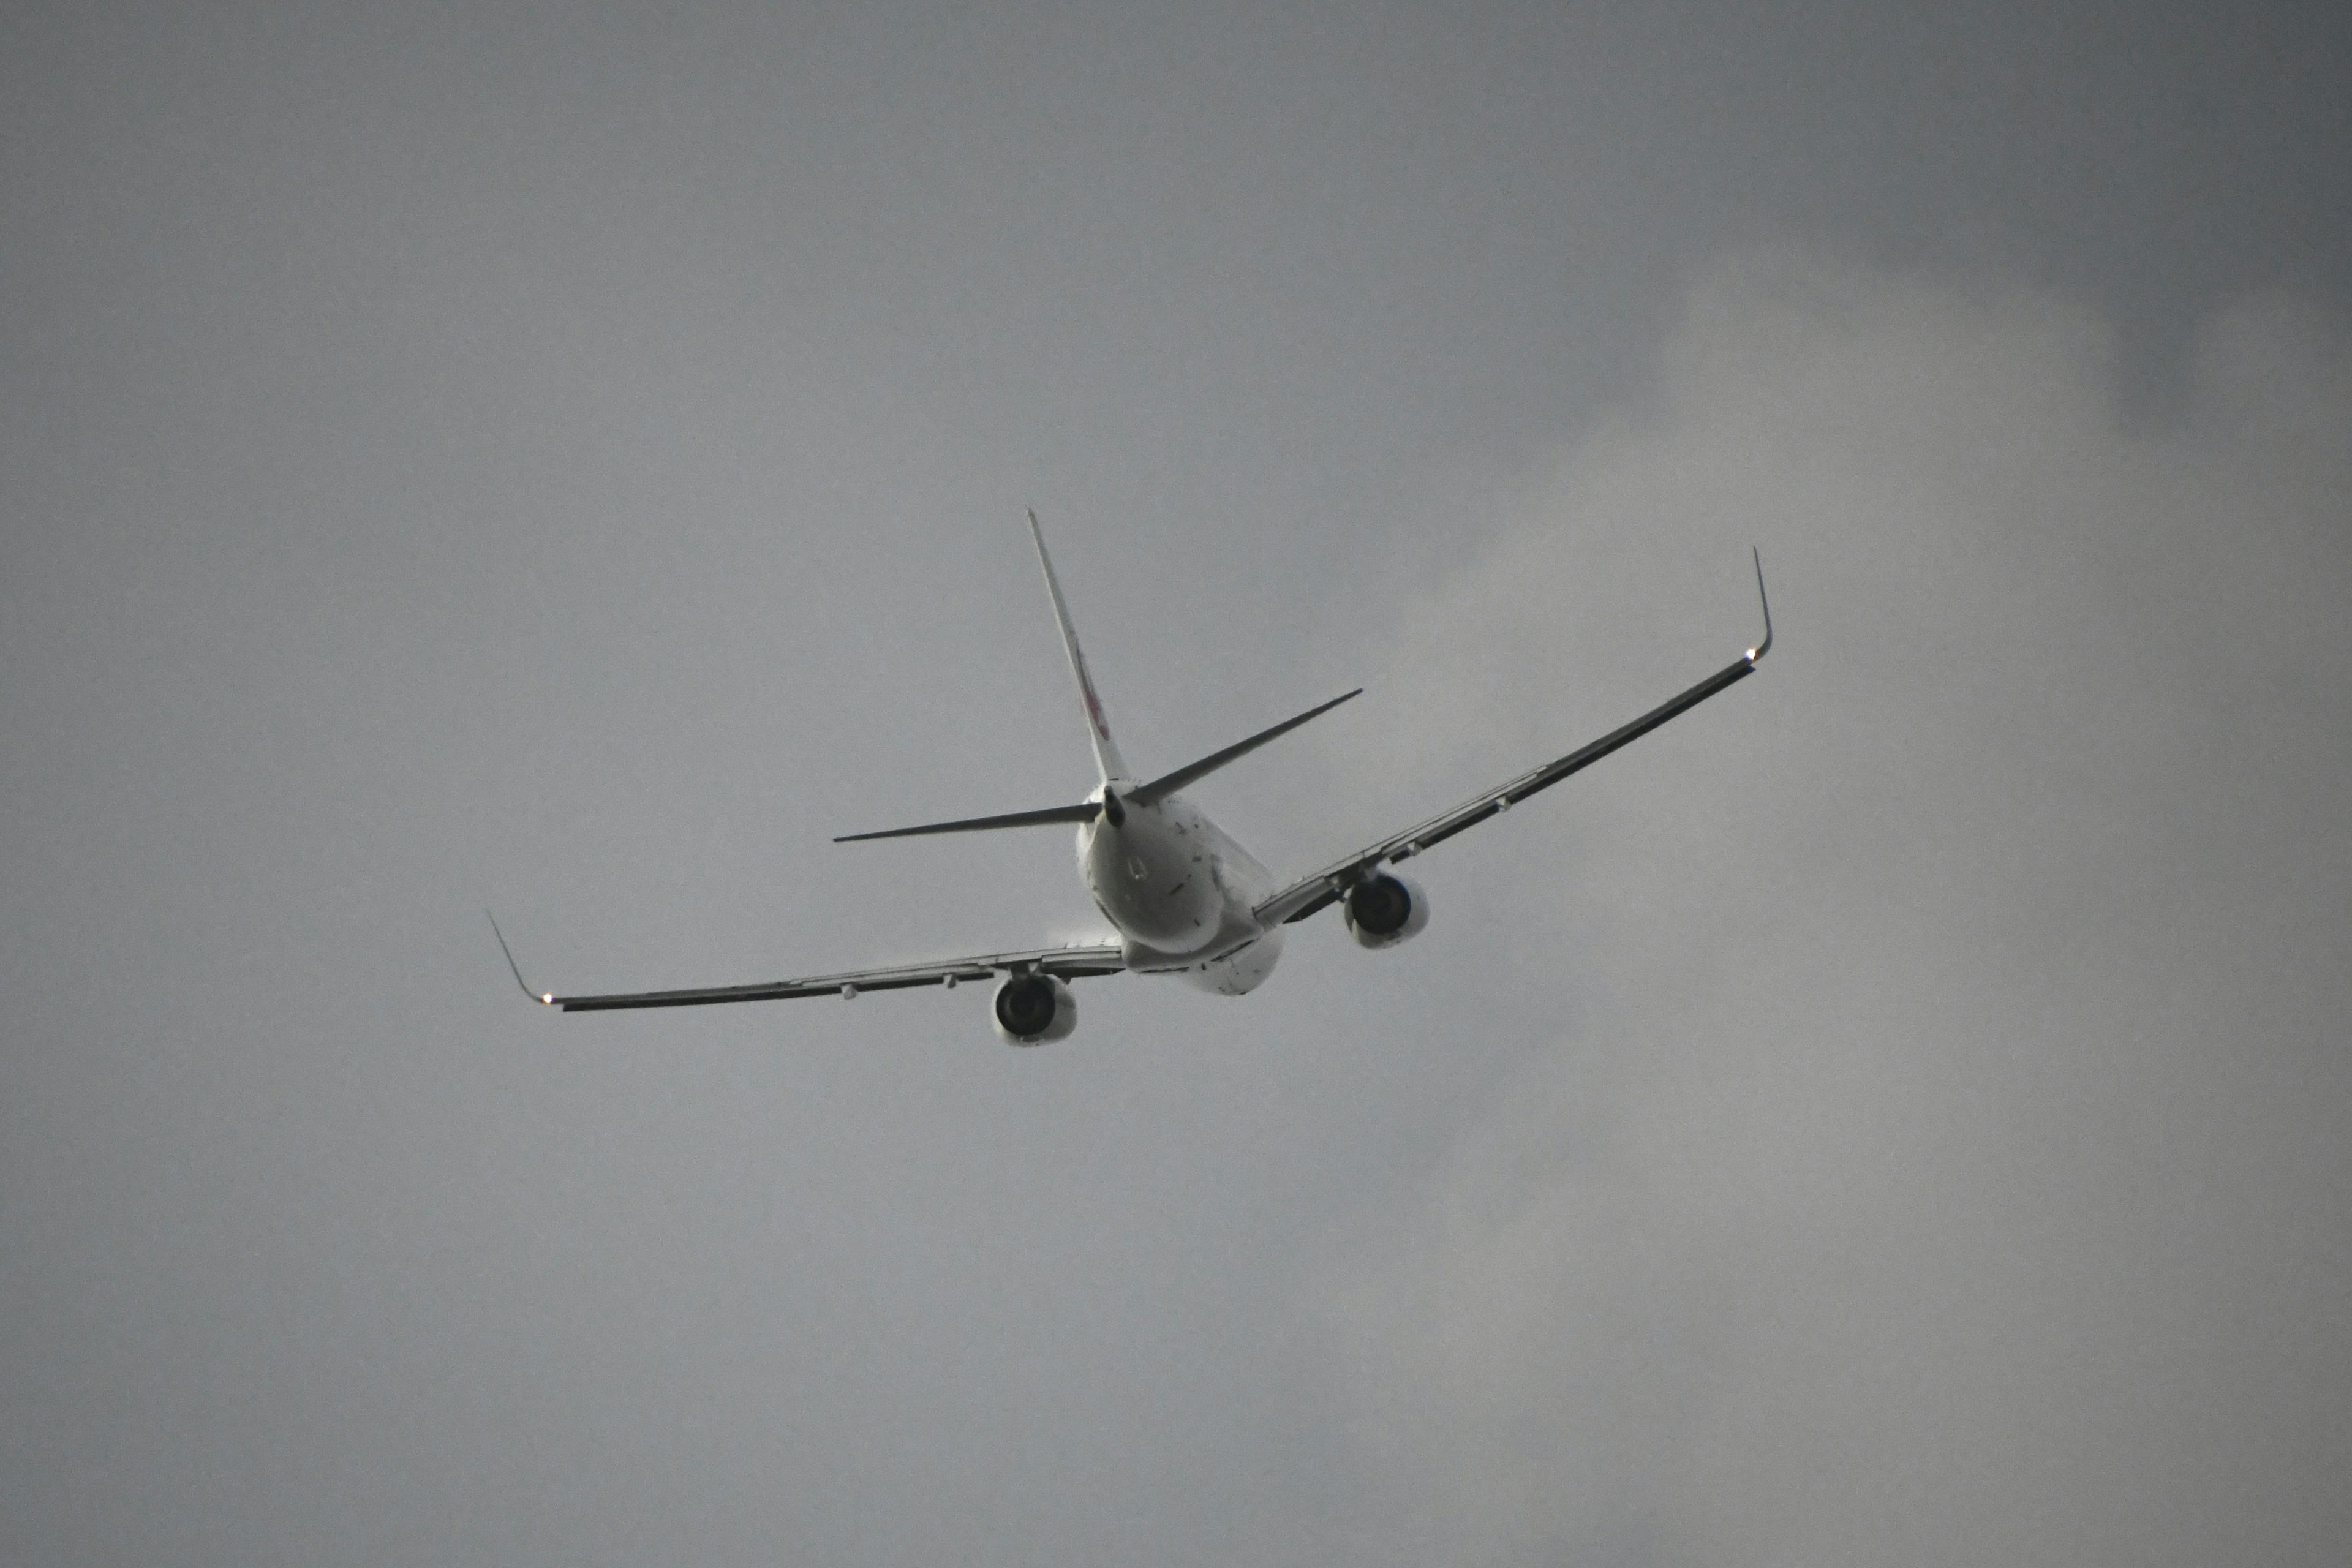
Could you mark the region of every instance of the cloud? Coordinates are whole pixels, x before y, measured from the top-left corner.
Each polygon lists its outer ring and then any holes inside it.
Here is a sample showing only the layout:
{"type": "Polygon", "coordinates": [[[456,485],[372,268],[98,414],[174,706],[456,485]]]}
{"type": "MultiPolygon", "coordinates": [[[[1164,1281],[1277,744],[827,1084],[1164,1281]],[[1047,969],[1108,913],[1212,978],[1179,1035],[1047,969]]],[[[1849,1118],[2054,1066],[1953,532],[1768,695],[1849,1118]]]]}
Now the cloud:
{"type": "Polygon", "coordinates": [[[1764,545],[1782,641],[1758,678],[1580,779],[1574,805],[1513,816],[1511,844],[1475,850],[1513,976],[1491,1026],[1527,1037],[1527,1061],[1325,1282],[1353,1439],[1391,1499],[1399,1562],[2309,1562],[2352,1531],[2341,1489],[2352,1400],[2347,1050],[2352,942],[2352,354],[2340,324],[2285,297],[2246,300],[2205,326],[2178,414],[2159,428],[2122,416],[2110,333],[2074,304],[1779,252],[1745,256],[1698,283],[1650,400],[1493,503],[1502,521],[1451,582],[1401,615],[1391,665],[1400,797],[1612,724],[1751,641],[1739,587],[1747,539],[1764,545]]]}

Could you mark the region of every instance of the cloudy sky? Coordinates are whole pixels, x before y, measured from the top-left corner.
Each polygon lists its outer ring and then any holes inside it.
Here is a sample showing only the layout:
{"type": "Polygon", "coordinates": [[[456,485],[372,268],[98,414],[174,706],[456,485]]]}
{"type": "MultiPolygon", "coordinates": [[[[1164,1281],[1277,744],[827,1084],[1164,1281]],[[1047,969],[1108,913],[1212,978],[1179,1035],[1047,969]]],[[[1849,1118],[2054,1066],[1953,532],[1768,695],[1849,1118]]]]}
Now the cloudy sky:
{"type": "Polygon", "coordinates": [[[0,55],[0,1558],[37,1563],[2306,1563],[2352,1530],[2352,27],[2329,6],[1061,7],[352,5],[14,6],[0,55]],[[1615,726],[1755,640],[1748,546],[1764,550],[1781,640],[1758,679],[1421,865],[1437,916],[1414,944],[1370,955],[1324,916],[1245,1001],[1131,978],[1089,982],[1073,1040],[1008,1051],[976,992],[566,1018],[518,997],[480,913],[495,906],[535,983],[566,990],[720,983],[1096,934],[1061,831],[845,847],[835,832],[1065,802],[1093,781],[1021,516],[1039,509],[1129,760],[1156,772],[1360,682],[1367,696],[1196,793],[1278,871],[1300,869],[1615,726]]]}

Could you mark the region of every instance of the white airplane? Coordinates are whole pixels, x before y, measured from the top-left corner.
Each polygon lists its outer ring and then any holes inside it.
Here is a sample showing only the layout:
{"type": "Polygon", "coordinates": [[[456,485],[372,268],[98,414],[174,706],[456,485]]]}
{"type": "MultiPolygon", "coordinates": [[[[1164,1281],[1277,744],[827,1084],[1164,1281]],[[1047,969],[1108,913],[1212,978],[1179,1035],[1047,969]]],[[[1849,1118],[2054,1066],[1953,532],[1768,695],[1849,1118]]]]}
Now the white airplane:
{"type": "Polygon", "coordinates": [[[1431,906],[1417,881],[1389,869],[1559,782],[1748,676],[1772,644],[1759,552],[1755,563],[1766,635],[1737,661],[1610,734],[1296,880],[1283,883],[1178,792],[1361,692],[1354,689],[1181,768],[1144,783],[1129,772],[1112,736],[1033,511],[1031,532],[1088,725],[1100,783],[1082,802],[1045,809],[844,836],[837,842],[1055,824],[1076,824],[1079,872],[1097,907],[1121,936],[1118,942],[1030,950],[725,987],[565,996],[532,991],[491,921],[518,985],[534,1001],[569,1012],[749,1002],[994,980],[993,1025],[1006,1042],[1027,1047],[1069,1037],[1078,1016],[1068,981],[1126,972],[1172,974],[1215,994],[1243,995],[1265,982],[1280,954],[1285,929],[1336,902],[1355,942],[1370,950],[1394,946],[1424,929],[1431,906]]]}

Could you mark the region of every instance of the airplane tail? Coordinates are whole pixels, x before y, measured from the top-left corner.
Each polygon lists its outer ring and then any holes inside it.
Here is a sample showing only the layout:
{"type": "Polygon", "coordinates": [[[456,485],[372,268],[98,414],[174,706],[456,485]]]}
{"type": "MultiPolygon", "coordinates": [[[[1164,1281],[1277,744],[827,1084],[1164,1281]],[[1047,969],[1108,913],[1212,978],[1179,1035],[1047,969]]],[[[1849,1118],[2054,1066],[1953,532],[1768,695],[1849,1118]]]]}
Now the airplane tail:
{"type": "Polygon", "coordinates": [[[1047,551],[1034,510],[1028,511],[1029,524],[1066,649],[1087,719],[1089,738],[1097,763],[1101,783],[1129,782],[1129,775],[1108,726],[1103,705],[1094,687],[1047,551]]]}
{"type": "Polygon", "coordinates": [[[1102,703],[1095,689],[1045,544],[1034,510],[1028,514],[1034,541],[1087,721],[1103,787],[1097,797],[1068,805],[837,837],[835,842],[842,842],[1094,821],[1105,817],[1114,830],[1125,824],[1125,799],[1148,807],[1360,693],[1360,688],[1139,786],[1129,773],[1109,730],[1102,703]]]}

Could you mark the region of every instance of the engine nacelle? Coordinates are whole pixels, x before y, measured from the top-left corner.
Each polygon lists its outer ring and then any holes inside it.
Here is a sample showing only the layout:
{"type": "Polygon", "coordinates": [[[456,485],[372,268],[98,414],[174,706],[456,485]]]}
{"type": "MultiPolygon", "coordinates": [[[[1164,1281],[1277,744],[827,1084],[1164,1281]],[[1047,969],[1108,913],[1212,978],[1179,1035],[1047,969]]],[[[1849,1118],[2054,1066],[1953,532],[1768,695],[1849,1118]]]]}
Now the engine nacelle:
{"type": "Polygon", "coordinates": [[[1415,880],[1389,873],[1381,873],[1354,884],[1340,900],[1343,917],[1357,943],[1370,950],[1391,947],[1422,931],[1430,917],[1427,895],[1415,880]]]}
{"type": "Polygon", "coordinates": [[[1077,1019],[1076,1002],[1066,984],[1057,977],[1040,974],[1016,974],[1002,983],[995,994],[992,1011],[997,1034],[1009,1044],[1026,1047],[1066,1038],[1076,1029],[1077,1019]]]}

